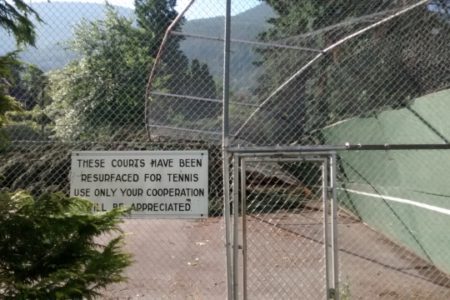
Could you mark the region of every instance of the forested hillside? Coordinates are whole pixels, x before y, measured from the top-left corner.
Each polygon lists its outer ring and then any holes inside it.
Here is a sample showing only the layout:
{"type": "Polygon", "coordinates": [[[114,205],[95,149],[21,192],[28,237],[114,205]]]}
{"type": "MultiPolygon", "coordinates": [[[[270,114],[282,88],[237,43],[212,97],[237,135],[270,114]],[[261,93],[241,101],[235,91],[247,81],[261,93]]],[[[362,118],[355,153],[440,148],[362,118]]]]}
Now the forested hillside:
{"type": "MultiPolygon", "coordinates": [[[[232,17],[231,30],[232,39],[251,41],[257,41],[259,34],[270,28],[270,24],[266,21],[275,15],[271,7],[263,3],[252,9],[232,17]]],[[[186,38],[181,44],[182,49],[187,56],[191,58],[196,58],[207,63],[213,75],[220,76],[223,64],[223,41],[214,41],[195,38],[186,38]]],[[[248,86],[257,79],[252,76],[253,69],[252,64],[259,59],[255,51],[255,46],[234,42],[232,44],[231,63],[231,80],[233,85],[238,88],[248,86]]],[[[224,20],[222,16],[213,18],[188,21],[182,28],[185,33],[217,38],[223,37],[224,20]]]]}
{"type": "MultiPolygon", "coordinates": [[[[45,22],[36,24],[37,39],[36,47],[28,47],[20,55],[23,60],[29,63],[34,64],[44,71],[54,70],[62,67],[72,60],[78,57],[76,53],[70,50],[68,43],[73,37],[75,28],[82,20],[91,21],[105,18],[105,5],[90,3],[70,3],[52,2],[50,3],[35,3],[31,5],[45,22]]],[[[261,4],[256,7],[233,17],[232,36],[237,39],[255,40],[258,34],[267,29],[266,20],[274,15],[273,11],[267,4],[261,4]]],[[[190,38],[186,38],[180,46],[189,59],[198,59],[207,63],[213,76],[220,76],[222,68],[223,43],[190,38]]],[[[223,37],[224,18],[220,17],[213,18],[201,19],[186,21],[182,29],[183,32],[205,35],[212,37],[223,37]]],[[[239,47],[239,55],[233,57],[233,64],[244,70],[248,70],[247,66],[254,61],[254,53],[251,47],[239,47]]],[[[0,31],[2,42],[0,46],[0,53],[4,53],[15,48],[15,43],[13,38],[0,31]]],[[[116,7],[118,14],[135,21],[134,13],[132,9],[121,7],[116,7]]],[[[239,71],[240,77],[246,75],[239,71]]]]}

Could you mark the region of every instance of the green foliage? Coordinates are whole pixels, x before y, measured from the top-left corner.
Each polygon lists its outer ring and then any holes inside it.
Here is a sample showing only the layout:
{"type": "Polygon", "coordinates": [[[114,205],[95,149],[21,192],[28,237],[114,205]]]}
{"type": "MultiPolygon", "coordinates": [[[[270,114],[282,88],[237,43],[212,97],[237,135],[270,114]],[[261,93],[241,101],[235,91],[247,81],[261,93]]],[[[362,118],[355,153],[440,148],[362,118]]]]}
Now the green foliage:
{"type": "Polygon", "coordinates": [[[4,28],[8,33],[12,33],[16,40],[17,44],[29,44],[34,45],[35,39],[35,33],[34,26],[29,17],[35,17],[38,21],[42,21],[39,16],[25,1],[21,0],[14,0],[10,1],[4,0],[0,0],[0,27],[4,28]]]}
{"type": "Polygon", "coordinates": [[[0,129],[1,140],[3,138],[3,145],[7,144],[8,140],[23,139],[47,139],[51,132],[51,127],[49,126],[52,122],[44,111],[45,106],[49,104],[51,100],[46,91],[48,80],[45,74],[37,67],[20,63],[15,57],[15,52],[0,59],[0,63],[3,67],[3,80],[0,84],[5,92],[0,98],[0,127],[8,123],[8,126],[0,129]]]}
{"type": "MultiPolygon", "coordinates": [[[[176,4],[176,0],[135,0],[135,10],[139,27],[143,29],[143,37],[150,45],[148,54],[155,59],[167,29],[174,19],[177,17],[178,13],[175,9],[176,4]]],[[[185,76],[189,66],[189,62],[186,56],[180,49],[181,36],[171,36],[166,42],[163,55],[161,57],[161,62],[157,77],[166,77],[164,85],[165,88],[176,94],[183,94],[185,91],[182,83],[186,80],[185,76]]],[[[184,22],[184,17],[172,29],[176,31],[180,31],[181,26],[184,22]]]]}
{"type": "Polygon", "coordinates": [[[45,194],[36,199],[24,192],[17,192],[13,194],[0,192],[0,287],[4,299],[78,299],[84,297],[89,299],[100,294],[100,290],[109,284],[124,280],[122,272],[131,262],[129,255],[122,252],[121,247],[123,236],[120,232],[118,224],[127,211],[118,209],[103,213],[92,213],[93,204],[87,200],[77,198],[67,197],[59,193],[45,194]],[[110,232],[117,232],[116,236],[103,244],[99,242],[99,238],[110,232]]]}
{"type": "MultiPolygon", "coordinates": [[[[9,33],[12,33],[18,45],[30,44],[34,46],[35,36],[34,26],[29,17],[35,17],[39,22],[41,20],[36,12],[22,0],[11,0],[13,1],[0,0],[0,27],[4,29],[9,33]]],[[[15,99],[8,94],[11,87],[11,79],[13,76],[13,70],[19,66],[20,64],[16,56],[18,52],[13,52],[2,56],[0,56],[0,150],[5,147],[8,141],[6,134],[2,129],[7,121],[6,113],[9,111],[18,111],[22,109],[15,100],[15,99]]]]}
{"type": "Polygon", "coordinates": [[[106,19],[90,22],[84,21],[76,27],[74,40],[70,46],[81,55],[81,59],[70,64],[63,69],[50,74],[50,92],[54,101],[48,109],[49,114],[55,121],[57,125],[57,135],[64,138],[80,136],[81,133],[92,134],[95,127],[99,129],[106,128],[113,130],[128,124],[137,124],[142,123],[144,110],[144,97],[147,68],[149,62],[148,51],[145,41],[141,39],[142,31],[132,26],[132,21],[118,15],[113,6],[107,5],[106,19]],[[63,127],[69,123],[71,127],[63,127]]]}
{"type": "MultiPolygon", "coordinates": [[[[174,106],[173,102],[163,101],[154,105],[159,108],[160,113],[165,115],[169,118],[171,122],[180,126],[187,126],[199,121],[203,123],[214,120],[221,114],[221,103],[195,100],[190,100],[183,98],[178,100],[179,104],[174,106]]],[[[184,69],[184,78],[179,78],[178,84],[175,88],[179,94],[209,99],[218,99],[218,92],[213,78],[209,71],[208,66],[195,58],[185,71],[184,69]]]]}
{"type": "MultiPolygon", "coordinates": [[[[69,46],[82,57],[60,70],[50,73],[50,92],[53,102],[45,111],[55,122],[56,136],[65,139],[108,137],[125,127],[129,130],[142,129],[144,124],[145,94],[148,73],[155,57],[166,28],[176,14],[174,3],[165,1],[147,0],[136,2],[136,10],[138,27],[134,26],[132,20],[120,16],[112,6],[106,5],[106,16],[105,20],[85,21],[76,27],[75,38],[69,46]]],[[[215,83],[206,65],[196,60],[191,64],[179,48],[179,38],[171,38],[165,49],[158,71],[157,77],[152,84],[153,88],[175,94],[184,94],[215,99],[217,94],[215,83]]],[[[216,117],[220,112],[220,105],[211,102],[191,101],[184,99],[153,99],[151,110],[156,119],[196,121],[200,119],[216,117]]]]}
{"type": "MultiPolygon", "coordinates": [[[[86,200],[67,197],[62,194],[43,194],[37,199],[24,192],[8,193],[0,191],[0,289],[3,299],[71,299],[90,298],[99,295],[99,290],[112,283],[124,280],[121,271],[131,263],[130,256],[120,250],[123,236],[120,232],[118,224],[127,211],[119,209],[99,214],[92,213],[93,204],[86,200]],[[103,244],[99,242],[103,235],[116,232],[115,236],[103,244]]],[[[39,69],[31,67],[22,68],[16,58],[16,52],[0,57],[0,133],[4,134],[3,127],[9,113],[12,117],[43,124],[50,123],[41,109],[47,104],[45,93],[46,78],[39,69]],[[21,96],[25,107],[29,109],[36,107],[35,113],[29,112],[18,113],[20,106],[14,98],[7,94],[12,91],[21,96]]],[[[33,44],[35,38],[34,27],[28,17],[33,15],[40,20],[36,13],[21,0],[14,0],[10,2],[0,1],[0,26],[13,33],[18,44],[33,44]]],[[[0,142],[3,148],[5,142],[5,136],[0,135],[0,142]]]]}
{"type": "Polygon", "coordinates": [[[51,100],[46,91],[48,84],[48,78],[44,72],[37,67],[33,65],[21,63],[21,64],[13,68],[12,67],[11,87],[9,90],[10,95],[22,104],[22,107],[27,110],[31,110],[37,106],[42,109],[49,104],[50,104],[51,100]]]}
{"type": "Polygon", "coordinates": [[[2,129],[8,120],[7,116],[7,112],[12,111],[20,111],[21,109],[20,105],[15,101],[15,99],[7,94],[10,84],[8,80],[12,75],[12,68],[18,65],[19,63],[16,58],[16,53],[11,53],[4,56],[0,56],[0,150],[5,147],[8,141],[7,137],[5,133],[2,129]]]}
{"type": "MultiPolygon", "coordinates": [[[[175,9],[176,1],[174,0],[135,0],[135,11],[139,27],[143,29],[148,40],[151,44],[149,55],[155,57],[163,38],[165,31],[172,21],[179,15],[175,9]]],[[[178,48],[179,37],[170,40],[168,48],[173,52],[177,52],[178,48]]],[[[178,30],[181,24],[179,22],[174,29],[178,30]]],[[[178,57],[182,53],[177,53],[178,57]]]]}
{"type": "MultiPolygon", "coordinates": [[[[400,108],[408,105],[411,99],[431,91],[447,86],[450,79],[448,71],[442,67],[443,61],[450,58],[448,47],[443,47],[449,40],[449,23],[424,7],[420,7],[371,30],[338,46],[307,68],[305,72],[282,89],[265,108],[265,121],[271,123],[272,133],[279,134],[276,142],[285,144],[296,143],[310,144],[323,143],[321,129],[340,120],[357,116],[372,116],[386,109],[400,108]]],[[[263,41],[277,40],[290,45],[322,49],[368,25],[367,21],[378,15],[386,16],[386,11],[397,9],[403,5],[395,1],[321,1],[285,1],[265,0],[279,15],[269,20],[273,26],[260,36],[263,41]]],[[[287,51],[267,48],[258,50],[262,58],[260,62],[264,71],[255,90],[260,98],[264,98],[310,61],[317,54],[299,50],[295,55],[290,55],[287,51]]],[[[247,136],[268,136],[271,132],[258,135],[248,133],[247,136]]]]}
{"type": "Polygon", "coordinates": [[[48,139],[52,128],[48,125],[52,124],[52,120],[46,115],[44,109],[51,101],[46,91],[48,84],[48,77],[38,68],[31,65],[20,63],[12,65],[9,69],[10,75],[8,78],[8,86],[7,90],[9,95],[15,99],[22,109],[18,110],[13,110],[6,113],[5,117],[8,121],[8,126],[1,131],[7,134],[11,140],[31,139],[29,140],[48,139]]]}

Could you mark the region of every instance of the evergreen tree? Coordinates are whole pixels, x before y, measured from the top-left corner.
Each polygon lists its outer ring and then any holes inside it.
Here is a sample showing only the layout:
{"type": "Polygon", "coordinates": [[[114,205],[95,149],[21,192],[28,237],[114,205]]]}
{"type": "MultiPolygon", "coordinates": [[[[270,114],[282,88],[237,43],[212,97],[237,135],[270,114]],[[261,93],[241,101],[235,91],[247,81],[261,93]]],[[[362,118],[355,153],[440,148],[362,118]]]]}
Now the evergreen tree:
{"type": "Polygon", "coordinates": [[[37,106],[42,109],[50,103],[50,98],[47,93],[46,90],[48,86],[48,78],[44,72],[37,67],[33,65],[22,64],[12,69],[13,73],[11,80],[12,85],[9,91],[10,95],[14,97],[22,106],[26,110],[31,110],[37,106]]]}
{"type": "Polygon", "coordinates": [[[118,225],[127,211],[118,208],[105,213],[92,213],[93,204],[87,200],[67,197],[59,193],[42,195],[37,199],[23,192],[18,192],[11,194],[0,191],[0,288],[3,299],[91,299],[95,296],[100,295],[102,289],[108,284],[121,281],[125,279],[121,274],[125,268],[131,263],[130,256],[122,252],[120,248],[123,238],[118,225]],[[98,239],[114,232],[119,233],[103,243],[98,239]]]}
{"type": "Polygon", "coordinates": [[[0,27],[4,28],[7,32],[13,35],[15,39],[18,44],[29,44],[34,45],[36,35],[34,26],[31,18],[36,18],[36,20],[41,21],[39,16],[25,1],[21,0],[14,0],[10,1],[4,0],[0,0],[0,27]]]}
{"type": "MultiPolygon", "coordinates": [[[[194,59],[191,64],[185,93],[192,96],[209,99],[217,99],[217,91],[215,83],[212,76],[209,72],[208,65],[201,63],[196,59],[194,59]]],[[[185,107],[187,111],[183,112],[186,120],[194,121],[207,118],[213,118],[219,116],[221,111],[221,104],[213,102],[196,100],[184,100],[186,103],[185,107]]]]}
{"type": "MultiPolygon", "coordinates": [[[[146,42],[150,42],[152,44],[150,48],[150,56],[155,57],[157,53],[160,44],[161,44],[165,31],[172,21],[179,15],[175,9],[176,4],[176,0],[135,0],[135,13],[137,18],[137,22],[140,28],[144,29],[144,33],[146,36],[146,42]]],[[[175,38],[171,39],[174,44],[178,43],[180,36],[175,38]]],[[[179,30],[181,26],[180,22],[174,29],[179,30]]]]}
{"type": "MultiPolygon", "coordinates": [[[[177,16],[178,12],[175,10],[176,0],[135,0],[135,11],[139,27],[143,29],[143,40],[149,44],[149,56],[155,58],[157,54],[167,28],[177,16]]],[[[164,85],[173,92],[178,94],[183,92],[183,86],[182,81],[186,80],[186,75],[188,71],[189,63],[187,58],[180,49],[180,42],[183,37],[171,35],[167,41],[161,58],[162,62],[159,72],[159,76],[167,77],[167,81],[164,85]]],[[[181,22],[177,23],[173,29],[175,31],[179,31],[184,21],[182,18],[181,22]]]]}
{"type": "MultiPolygon", "coordinates": [[[[198,97],[216,99],[217,97],[215,82],[206,64],[202,64],[197,60],[193,60],[191,64],[186,56],[180,49],[180,43],[183,37],[176,35],[170,35],[164,48],[157,74],[157,78],[164,78],[165,82],[159,87],[173,94],[184,95],[189,95],[198,97]]],[[[189,121],[196,121],[207,118],[213,118],[220,114],[220,105],[206,101],[192,100],[181,98],[152,97],[151,107],[149,113],[152,120],[157,123],[171,123],[175,122],[182,126],[187,126],[182,122],[189,121]]],[[[143,29],[144,38],[150,45],[150,55],[155,58],[164,36],[167,29],[178,14],[175,8],[176,4],[176,0],[135,0],[135,10],[139,27],[143,29]]],[[[173,31],[180,31],[184,18],[173,27],[173,31]]]]}
{"type": "MultiPolygon", "coordinates": [[[[18,45],[24,45],[29,44],[34,45],[35,39],[35,29],[30,17],[35,17],[39,22],[41,20],[36,12],[27,4],[22,0],[11,0],[13,1],[0,0],[0,27],[6,30],[8,33],[13,35],[18,45]]],[[[20,107],[13,97],[9,95],[9,91],[12,86],[10,81],[13,76],[13,69],[18,67],[20,64],[16,57],[18,53],[15,52],[0,56],[0,148],[3,148],[7,141],[5,133],[1,129],[7,121],[6,114],[9,111],[15,111],[20,110],[20,107]]]]}

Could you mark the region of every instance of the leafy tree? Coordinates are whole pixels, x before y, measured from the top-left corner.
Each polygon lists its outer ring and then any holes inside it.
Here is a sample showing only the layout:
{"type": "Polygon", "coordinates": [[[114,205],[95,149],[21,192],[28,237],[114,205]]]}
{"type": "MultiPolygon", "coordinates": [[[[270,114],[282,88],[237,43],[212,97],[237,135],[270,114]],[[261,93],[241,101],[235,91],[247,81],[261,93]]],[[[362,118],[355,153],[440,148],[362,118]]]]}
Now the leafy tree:
{"type": "MultiPolygon", "coordinates": [[[[133,25],[133,21],[120,16],[111,5],[106,5],[106,19],[89,22],[85,21],[75,28],[75,40],[69,45],[82,57],[61,70],[53,72],[50,76],[50,93],[54,102],[47,110],[50,116],[55,119],[57,135],[64,138],[77,138],[102,134],[109,136],[126,127],[129,133],[137,128],[142,129],[144,124],[144,98],[149,68],[154,59],[166,28],[176,15],[175,1],[136,0],[137,27],[133,25]]],[[[173,94],[185,94],[216,99],[216,88],[207,66],[196,61],[190,66],[188,59],[179,48],[179,38],[171,38],[165,50],[153,87],[173,94]]],[[[192,121],[209,117],[216,117],[220,111],[211,102],[195,101],[171,97],[171,99],[156,99],[152,104],[151,114],[158,120],[171,121],[175,118],[192,121]]]]}
{"type": "Polygon", "coordinates": [[[37,106],[42,109],[52,102],[46,90],[48,86],[48,78],[45,73],[36,66],[22,63],[12,70],[13,74],[11,81],[13,83],[9,91],[10,95],[22,104],[22,107],[27,110],[31,110],[37,106]]]}
{"type": "MultiPolygon", "coordinates": [[[[120,247],[123,236],[119,234],[103,244],[97,240],[104,234],[119,230],[118,223],[126,211],[118,209],[102,214],[92,214],[92,205],[89,201],[76,198],[69,198],[61,194],[45,194],[36,199],[24,192],[8,193],[0,190],[0,289],[3,299],[46,299],[91,298],[99,294],[99,290],[111,283],[123,280],[122,270],[130,264],[130,256],[120,251],[120,247]]],[[[35,36],[33,25],[28,17],[33,15],[39,19],[32,9],[21,0],[13,0],[12,2],[0,1],[0,25],[14,35],[18,44],[33,44],[35,36]]],[[[7,111],[19,110],[19,104],[7,93],[17,88],[12,80],[20,68],[20,64],[17,60],[15,52],[0,57],[0,129],[5,124],[7,111]]],[[[28,83],[25,93],[41,95],[34,103],[24,101],[29,107],[45,105],[42,86],[33,86],[33,84],[45,84],[38,80],[44,78],[41,71],[29,67],[29,72],[19,78],[28,83]]],[[[0,141],[3,148],[5,141],[0,141]]]]}
{"type": "MultiPolygon", "coordinates": [[[[34,26],[29,17],[34,17],[39,21],[41,21],[36,12],[22,0],[11,0],[13,1],[0,0],[0,27],[1,27],[14,36],[18,45],[30,44],[34,46],[35,36],[34,26]]],[[[13,76],[13,69],[20,65],[16,57],[17,53],[13,52],[2,56],[0,56],[0,129],[2,128],[7,120],[6,113],[9,111],[20,110],[20,106],[15,102],[14,98],[8,95],[11,85],[10,81],[13,76]]],[[[4,131],[0,131],[0,149],[6,144],[7,140],[4,131]]]]}
{"type": "Polygon", "coordinates": [[[143,120],[144,95],[148,61],[147,49],[140,38],[142,32],[132,26],[132,21],[120,16],[111,5],[106,5],[106,19],[89,22],[85,21],[76,27],[74,40],[70,46],[81,55],[81,59],[70,64],[63,69],[52,73],[50,77],[51,85],[51,94],[54,100],[49,110],[49,114],[56,119],[57,125],[66,125],[66,127],[57,133],[61,136],[71,137],[78,136],[82,133],[89,134],[95,132],[99,132],[102,128],[111,131],[126,125],[142,124],[143,120]]]}
{"type": "Polygon", "coordinates": [[[52,133],[51,131],[52,127],[48,125],[52,122],[43,110],[51,101],[46,90],[48,83],[48,78],[40,69],[32,65],[20,62],[16,58],[17,52],[5,56],[5,59],[0,64],[4,66],[2,79],[0,83],[3,89],[5,98],[9,98],[12,102],[8,105],[4,99],[3,104],[6,108],[2,115],[2,124],[8,123],[8,126],[1,129],[0,132],[3,146],[7,145],[10,140],[21,139],[40,140],[48,138],[52,133]]]}
{"type": "Polygon", "coordinates": [[[10,85],[9,89],[9,95],[16,99],[23,109],[16,111],[8,112],[6,115],[9,121],[8,127],[3,130],[8,134],[10,139],[46,139],[51,133],[49,124],[53,121],[45,114],[44,109],[51,101],[46,90],[48,85],[48,77],[38,68],[32,65],[21,63],[11,67],[10,85]]]}
{"type": "Polygon", "coordinates": [[[7,121],[7,112],[12,111],[18,111],[21,109],[19,104],[15,100],[14,98],[8,95],[8,91],[10,87],[8,80],[11,76],[11,69],[18,65],[15,52],[4,56],[0,56],[0,151],[7,143],[7,137],[5,133],[2,129],[7,121]]]}
{"type": "Polygon", "coordinates": [[[92,213],[93,204],[87,200],[67,197],[62,194],[45,194],[36,199],[22,191],[11,194],[0,191],[0,289],[2,293],[2,299],[74,299],[89,298],[100,295],[101,290],[108,284],[125,280],[121,273],[131,263],[130,256],[122,252],[120,248],[123,238],[118,226],[121,217],[128,212],[119,208],[103,213],[92,213]],[[99,238],[113,232],[119,233],[107,242],[100,242],[99,238]]]}

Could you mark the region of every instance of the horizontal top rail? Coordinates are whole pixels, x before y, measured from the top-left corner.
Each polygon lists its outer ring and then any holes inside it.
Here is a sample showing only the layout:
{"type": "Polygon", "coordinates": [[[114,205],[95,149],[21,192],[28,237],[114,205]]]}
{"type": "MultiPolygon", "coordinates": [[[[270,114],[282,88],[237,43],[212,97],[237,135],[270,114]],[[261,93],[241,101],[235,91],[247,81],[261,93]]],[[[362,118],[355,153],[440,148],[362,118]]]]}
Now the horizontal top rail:
{"type": "Polygon", "coordinates": [[[228,151],[232,153],[276,153],[285,152],[289,153],[304,152],[315,152],[342,151],[346,150],[351,151],[370,151],[381,150],[385,151],[390,150],[450,150],[450,144],[354,144],[346,143],[343,145],[309,145],[301,146],[297,145],[293,146],[276,146],[254,147],[234,147],[228,148],[228,151]]]}

